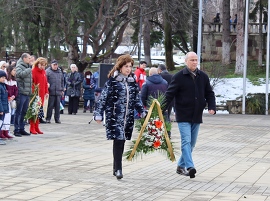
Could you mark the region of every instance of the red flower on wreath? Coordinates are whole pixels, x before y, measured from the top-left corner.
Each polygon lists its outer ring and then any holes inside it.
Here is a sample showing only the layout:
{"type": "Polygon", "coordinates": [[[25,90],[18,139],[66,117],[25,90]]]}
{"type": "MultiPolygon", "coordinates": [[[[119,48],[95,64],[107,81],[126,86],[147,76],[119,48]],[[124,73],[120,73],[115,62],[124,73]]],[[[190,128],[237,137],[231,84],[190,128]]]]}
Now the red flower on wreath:
{"type": "Polygon", "coordinates": [[[157,128],[161,128],[162,126],[162,121],[155,121],[155,125],[157,128]]]}
{"type": "Polygon", "coordinates": [[[160,140],[156,140],[153,144],[154,148],[159,148],[161,144],[160,140]]]}

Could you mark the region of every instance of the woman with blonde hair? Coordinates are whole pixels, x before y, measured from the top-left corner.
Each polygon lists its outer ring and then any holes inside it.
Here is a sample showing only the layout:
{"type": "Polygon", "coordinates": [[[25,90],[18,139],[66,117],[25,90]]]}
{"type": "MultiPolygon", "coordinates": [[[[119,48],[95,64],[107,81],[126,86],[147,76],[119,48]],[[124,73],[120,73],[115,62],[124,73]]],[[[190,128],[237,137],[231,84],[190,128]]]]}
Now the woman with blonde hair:
{"type": "Polygon", "coordinates": [[[39,125],[40,119],[44,118],[43,106],[45,97],[47,98],[49,97],[48,84],[45,68],[46,68],[47,64],[48,63],[46,58],[40,57],[35,61],[34,62],[32,68],[32,90],[34,90],[34,86],[37,85],[39,85],[39,95],[41,99],[42,103],[42,105],[39,112],[38,117],[36,121],[30,119],[30,133],[33,134],[43,134],[43,132],[39,129],[39,125]]]}
{"type": "Polygon", "coordinates": [[[105,84],[103,89],[94,114],[94,118],[97,123],[101,123],[103,119],[103,114],[105,111],[106,127],[107,140],[113,140],[113,175],[118,179],[123,178],[122,169],[122,157],[124,149],[125,140],[130,140],[132,135],[134,124],[134,109],[136,109],[141,115],[143,118],[146,114],[143,107],[139,97],[139,88],[136,82],[136,78],[132,72],[132,69],[134,62],[130,55],[121,55],[117,60],[115,65],[108,75],[108,80],[105,84]]]}

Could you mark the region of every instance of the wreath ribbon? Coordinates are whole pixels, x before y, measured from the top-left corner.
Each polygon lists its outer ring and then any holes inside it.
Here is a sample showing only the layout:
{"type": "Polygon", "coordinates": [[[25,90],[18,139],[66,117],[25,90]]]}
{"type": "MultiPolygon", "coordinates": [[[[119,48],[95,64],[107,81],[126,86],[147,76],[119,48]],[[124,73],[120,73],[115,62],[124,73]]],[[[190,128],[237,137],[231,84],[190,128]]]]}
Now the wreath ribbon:
{"type": "Polygon", "coordinates": [[[153,109],[156,103],[157,106],[159,117],[163,123],[164,129],[164,137],[165,137],[168,148],[168,150],[170,154],[170,159],[171,161],[175,161],[175,158],[172,147],[167,131],[165,124],[164,118],[162,112],[160,104],[157,99],[154,99],[148,111],[148,113],[142,126],[138,137],[131,153],[128,159],[130,161],[131,161],[135,153],[139,143],[142,137],[144,131],[151,116],[153,109]]]}

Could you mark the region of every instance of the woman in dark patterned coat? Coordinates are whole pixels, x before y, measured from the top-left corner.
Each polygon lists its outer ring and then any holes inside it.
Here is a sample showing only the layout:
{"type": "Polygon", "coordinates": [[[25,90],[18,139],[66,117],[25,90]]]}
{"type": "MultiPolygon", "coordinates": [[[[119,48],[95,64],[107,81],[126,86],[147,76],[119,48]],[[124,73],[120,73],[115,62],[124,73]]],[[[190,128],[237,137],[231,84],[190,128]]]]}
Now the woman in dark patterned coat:
{"type": "Polygon", "coordinates": [[[94,114],[94,118],[97,123],[101,123],[103,119],[103,114],[105,111],[106,121],[106,132],[108,140],[113,140],[113,156],[114,160],[113,165],[113,174],[117,179],[121,179],[123,177],[122,170],[122,157],[124,149],[125,140],[130,140],[131,138],[134,125],[134,109],[136,109],[141,115],[142,118],[146,115],[143,107],[140,101],[139,96],[139,89],[134,74],[131,72],[134,61],[130,55],[121,55],[117,60],[115,65],[108,75],[109,80],[106,82],[101,94],[99,101],[98,101],[96,110],[94,114]]]}

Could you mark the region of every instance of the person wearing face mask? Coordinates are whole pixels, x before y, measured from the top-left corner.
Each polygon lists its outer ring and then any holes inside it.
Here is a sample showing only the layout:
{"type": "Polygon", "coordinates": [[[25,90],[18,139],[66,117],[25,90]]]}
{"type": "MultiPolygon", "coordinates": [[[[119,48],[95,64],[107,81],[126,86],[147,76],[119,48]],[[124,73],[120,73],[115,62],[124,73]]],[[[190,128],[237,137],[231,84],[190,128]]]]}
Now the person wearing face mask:
{"type": "Polygon", "coordinates": [[[83,80],[82,77],[79,72],[76,71],[78,70],[76,64],[71,64],[70,67],[71,71],[72,72],[68,73],[66,80],[66,87],[67,91],[66,92],[67,96],[69,96],[68,110],[68,114],[72,114],[76,115],[78,110],[79,100],[81,93],[81,84],[83,80]]]}
{"type": "Polygon", "coordinates": [[[94,113],[94,119],[97,123],[101,123],[103,119],[103,114],[105,111],[106,123],[105,122],[107,138],[109,140],[113,140],[113,175],[118,179],[123,179],[122,168],[122,157],[124,149],[125,140],[130,140],[132,135],[134,124],[134,108],[141,114],[141,117],[145,117],[146,113],[142,104],[140,100],[139,93],[139,88],[136,82],[136,76],[132,72],[132,68],[134,61],[130,55],[121,55],[117,60],[115,65],[108,75],[108,80],[105,84],[100,97],[97,103],[97,107],[94,113]]]}
{"type": "Polygon", "coordinates": [[[91,71],[86,71],[84,76],[83,85],[84,92],[83,94],[84,104],[84,108],[83,112],[85,113],[87,109],[88,100],[90,102],[89,105],[90,113],[94,112],[93,111],[94,104],[95,98],[95,82],[91,71]]]}

